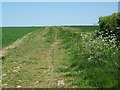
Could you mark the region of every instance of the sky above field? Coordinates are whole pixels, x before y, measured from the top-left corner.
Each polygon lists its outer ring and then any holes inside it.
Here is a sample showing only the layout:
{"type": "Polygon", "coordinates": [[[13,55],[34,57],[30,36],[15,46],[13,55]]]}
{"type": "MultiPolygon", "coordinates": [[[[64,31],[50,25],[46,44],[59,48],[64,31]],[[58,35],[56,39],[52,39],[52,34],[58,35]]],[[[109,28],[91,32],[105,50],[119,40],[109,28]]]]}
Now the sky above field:
{"type": "Polygon", "coordinates": [[[119,2],[119,0],[2,0],[2,2],[119,2]]]}
{"type": "Polygon", "coordinates": [[[116,2],[55,2],[57,3],[53,2],[3,2],[2,5],[2,26],[23,26],[23,25],[27,26],[32,25],[32,26],[41,25],[76,25],[92,25],[97,23],[100,16],[104,16],[109,15],[115,12],[118,12],[118,3],[116,2]]]}

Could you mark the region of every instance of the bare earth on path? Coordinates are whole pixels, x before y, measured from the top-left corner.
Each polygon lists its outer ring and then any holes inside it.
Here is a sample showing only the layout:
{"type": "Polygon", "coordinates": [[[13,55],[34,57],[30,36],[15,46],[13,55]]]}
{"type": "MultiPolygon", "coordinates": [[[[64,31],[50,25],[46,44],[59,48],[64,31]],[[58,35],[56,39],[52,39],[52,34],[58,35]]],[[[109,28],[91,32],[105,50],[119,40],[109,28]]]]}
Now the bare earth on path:
{"type": "Polygon", "coordinates": [[[17,40],[17,41],[10,45],[6,47],[1,50],[0,51],[0,58],[5,57],[3,56],[7,56],[6,55],[9,50],[9,49],[13,49],[17,47],[23,40],[23,39],[28,38],[26,37],[32,33],[28,33],[28,34],[24,36],[24,37],[17,40]]]}

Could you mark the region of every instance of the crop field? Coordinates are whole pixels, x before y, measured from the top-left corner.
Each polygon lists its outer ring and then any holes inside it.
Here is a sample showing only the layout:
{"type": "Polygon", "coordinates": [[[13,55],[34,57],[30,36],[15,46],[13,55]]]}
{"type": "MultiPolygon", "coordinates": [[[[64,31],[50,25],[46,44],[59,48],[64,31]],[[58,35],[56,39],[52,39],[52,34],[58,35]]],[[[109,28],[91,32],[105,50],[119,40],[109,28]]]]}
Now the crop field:
{"type": "Polygon", "coordinates": [[[4,47],[11,44],[17,40],[19,38],[20,38],[26,34],[31,32],[32,31],[36,30],[38,28],[36,27],[3,27],[2,30],[2,46],[4,47]]]}
{"type": "Polygon", "coordinates": [[[21,28],[17,27],[13,28],[3,28],[3,48],[8,46],[9,45],[10,45],[18,39],[24,37],[22,36],[26,36],[19,44],[15,47],[11,49],[7,50],[6,54],[2,57],[2,87],[5,88],[117,88],[118,86],[118,54],[118,49],[114,42],[115,41],[109,42],[108,42],[104,39],[101,37],[96,37],[96,31],[100,28],[97,26],[52,26],[48,27],[42,27],[44,28],[37,27],[21,28]],[[29,34],[27,33],[32,32],[29,34]]]}

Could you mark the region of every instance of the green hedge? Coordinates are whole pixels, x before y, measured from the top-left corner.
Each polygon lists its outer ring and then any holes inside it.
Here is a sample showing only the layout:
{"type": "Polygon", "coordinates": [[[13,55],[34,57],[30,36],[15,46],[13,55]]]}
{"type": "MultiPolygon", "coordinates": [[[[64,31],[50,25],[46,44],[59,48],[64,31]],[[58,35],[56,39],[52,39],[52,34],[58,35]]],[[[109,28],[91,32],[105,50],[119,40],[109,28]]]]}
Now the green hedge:
{"type": "Polygon", "coordinates": [[[100,30],[98,34],[97,32],[97,35],[101,35],[102,37],[106,37],[109,41],[113,39],[115,39],[116,44],[119,48],[120,46],[120,13],[113,13],[112,15],[100,17],[99,20],[99,29],[100,27],[99,31],[100,30]]]}

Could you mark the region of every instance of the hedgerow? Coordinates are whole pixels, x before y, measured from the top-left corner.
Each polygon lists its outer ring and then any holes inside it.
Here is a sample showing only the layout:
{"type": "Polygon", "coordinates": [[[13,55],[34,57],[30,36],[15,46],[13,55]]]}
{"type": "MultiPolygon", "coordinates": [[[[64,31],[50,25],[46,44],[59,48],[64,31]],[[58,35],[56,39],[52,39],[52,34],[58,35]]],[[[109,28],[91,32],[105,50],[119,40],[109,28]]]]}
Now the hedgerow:
{"type": "Polygon", "coordinates": [[[116,42],[116,44],[119,48],[120,46],[120,13],[113,13],[112,15],[100,17],[99,20],[99,28],[100,28],[98,33],[97,31],[97,36],[102,35],[102,37],[104,37],[109,41],[111,41],[113,38],[116,42]]]}

